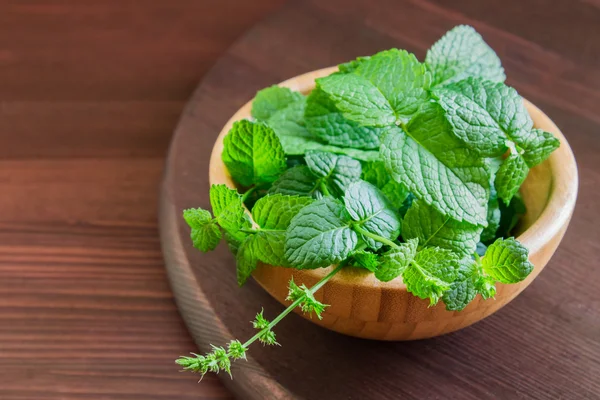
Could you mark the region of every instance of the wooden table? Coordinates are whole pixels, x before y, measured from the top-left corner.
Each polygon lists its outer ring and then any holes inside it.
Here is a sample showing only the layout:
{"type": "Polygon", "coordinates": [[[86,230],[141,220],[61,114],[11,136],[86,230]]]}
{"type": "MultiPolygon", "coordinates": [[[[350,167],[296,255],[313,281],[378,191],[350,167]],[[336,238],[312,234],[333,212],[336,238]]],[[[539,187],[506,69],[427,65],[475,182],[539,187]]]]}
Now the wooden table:
{"type": "MultiPolygon", "coordinates": [[[[193,376],[178,373],[172,357],[195,349],[175,308],[165,277],[156,226],[158,184],[169,139],[187,97],[212,62],[232,40],[280,1],[266,1],[21,1],[0,1],[0,266],[0,399],[155,399],[214,398],[230,396],[215,377],[207,376],[199,386],[193,376]]],[[[294,1],[249,31],[219,59],[194,96],[202,101],[205,134],[212,137],[231,114],[259,88],[295,75],[389,47],[407,48],[422,58],[427,47],[446,30],[459,23],[472,24],[501,55],[511,85],[549,114],[567,136],[579,164],[580,194],[573,220],[561,247],[542,275],[514,303],[466,332],[449,337],[456,345],[451,353],[423,341],[398,356],[412,358],[427,354],[422,367],[438,371],[436,382],[415,379],[386,385],[403,398],[431,398],[477,392],[480,398],[598,398],[600,369],[600,190],[600,3],[595,0],[531,0],[325,1],[294,1]],[[443,367],[460,364],[465,377],[443,367]],[[470,345],[487,357],[474,357],[470,345]]]]}

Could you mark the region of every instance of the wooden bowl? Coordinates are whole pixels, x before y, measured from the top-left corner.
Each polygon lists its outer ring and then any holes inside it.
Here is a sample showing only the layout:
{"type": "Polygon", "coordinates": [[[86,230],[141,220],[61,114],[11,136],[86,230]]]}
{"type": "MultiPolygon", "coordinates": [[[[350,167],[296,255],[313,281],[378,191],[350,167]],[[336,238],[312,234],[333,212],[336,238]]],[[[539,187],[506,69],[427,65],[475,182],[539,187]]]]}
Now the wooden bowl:
{"type": "MultiPolygon", "coordinates": [[[[408,292],[401,278],[385,283],[377,280],[373,274],[363,270],[349,268],[341,271],[316,293],[316,298],[328,305],[321,320],[304,315],[309,320],[331,330],[357,337],[382,340],[409,340],[433,337],[466,327],[490,315],[508,303],[530,284],[546,265],[558,246],[568,226],[575,204],[578,187],[577,167],[570,146],[556,125],[537,107],[525,100],[525,104],[536,126],[552,133],[560,140],[561,146],[543,163],[532,169],[522,187],[521,192],[528,211],[519,224],[518,240],[530,250],[529,257],[535,268],[525,281],[512,285],[497,284],[497,293],[495,299],[483,300],[479,295],[461,312],[446,311],[443,302],[429,308],[429,301],[420,299],[408,292]]],[[[254,279],[269,293],[282,304],[289,304],[285,301],[289,280],[293,277],[296,284],[304,283],[309,287],[331,271],[332,267],[310,270],[301,270],[265,265],[260,265],[253,274],[254,279]]],[[[230,129],[234,121],[250,117],[251,102],[247,102],[225,125],[215,143],[210,160],[209,177],[211,184],[225,184],[233,189],[235,185],[221,158],[224,137],[230,129]]],[[[314,87],[314,79],[328,75],[335,71],[335,67],[310,72],[285,81],[279,85],[308,94],[314,87]]]]}

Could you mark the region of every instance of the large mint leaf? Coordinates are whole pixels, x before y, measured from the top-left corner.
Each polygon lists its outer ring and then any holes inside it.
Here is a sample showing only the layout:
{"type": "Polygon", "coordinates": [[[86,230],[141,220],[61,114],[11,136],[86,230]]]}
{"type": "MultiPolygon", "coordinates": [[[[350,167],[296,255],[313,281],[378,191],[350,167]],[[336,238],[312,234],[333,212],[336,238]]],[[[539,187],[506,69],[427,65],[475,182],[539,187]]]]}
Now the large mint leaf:
{"type": "Polygon", "coordinates": [[[392,280],[403,274],[413,260],[416,254],[418,242],[418,239],[412,239],[404,243],[399,244],[398,247],[390,250],[379,257],[379,261],[380,263],[375,273],[376,278],[383,282],[387,282],[392,280]]]}
{"type": "Polygon", "coordinates": [[[246,214],[243,206],[242,199],[237,191],[229,188],[226,185],[221,184],[217,185],[212,185],[210,189],[210,201],[217,223],[232,237],[241,242],[247,235],[240,230],[251,228],[251,223],[246,214]]]}
{"type": "Polygon", "coordinates": [[[304,116],[306,128],[313,135],[332,145],[364,149],[377,149],[379,146],[379,138],[382,132],[381,128],[362,127],[355,122],[346,119],[327,94],[317,87],[308,97],[304,116]]]}
{"type": "Polygon", "coordinates": [[[500,60],[493,50],[485,43],[481,36],[470,26],[461,25],[454,28],[448,32],[428,50],[425,60],[427,66],[433,74],[433,85],[440,85],[461,80],[471,76],[484,78],[493,81],[504,82],[505,76],[500,60]]]}
{"type": "Polygon", "coordinates": [[[251,114],[256,120],[267,121],[278,111],[283,109],[304,97],[301,93],[290,90],[289,88],[274,85],[258,92],[252,104],[251,114]]]}
{"type": "Polygon", "coordinates": [[[478,292],[476,285],[478,278],[477,267],[475,261],[470,257],[466,257],[459,262],[457,273],[455,280],[448,291],[444,292],[442,298],[448,311],[461,311],[474,299],[478,292]]]}
{"type": "Polygon", "coordinates": [[[297,268],[303,269],[323,267],[340,262],[348,257],[357,245],[358,237],[356,233],[350,229],[350,218],[342,203],[328,196],[303,208],[292,220],[287,230],[285,246],[285,255],[290,264],[297,268]]]}
{"type": "Polygon", "coordinates": [[[405,240],[416,238],[419,240],[420,247],[438,247],[450,250],[462,256],[471,255],[475,252],[476,246],[483,228],[464,222],[457,221],[448,216],[445,216],[421,200],[415,200],[412,204],[405,216],[403,222],[402,236],[405,240]]]}
{"type": "Polygon", "coordinates": [[[385,168],[385,164],[379,161],[364,163],[363,165],[361,178],[379,188],[388,199],[394,208],[399,209],[402,207],[409,194],[408,190],[401,184],[393,180],[385,168]]]}
{"type": "Polygon", "coordinates": [[[305,156],[305,160],[310,171],[316,176],[321,179],[339,193],[343,193],[351,183],[359,180],[362,171],[360,162],[350,157],[325,152],[315,151],[308,151],[305,156]]]}
{"type": "Polygon", "coordinates": [[[387,169],[393,179],[407,187],[412,194],[435,208],[441,213],[459,221],[465,221],[472,224],[485,226],[487,222],[487,214],[486,205],[488,197],[489,173],[485,162],[470,150],[454,135],[450,126],[444,117],[443,111],[437,104],[427,103],[409,123],[402,128],[391,128],[383,138],[380,152],[387,169]]]}
{"type": "MultiPolygon", "coordinates": [[[[370,233],[380,236],[392,241],[396,240],[400,232],[401,222],[396,212],[382,192],[370,183],[363,181],[358,181],[349,185],[344,197],[344,202],[347,210],[351,218],[358,223],[359,226],[370,233]]],[[[382,246],[381,242],[373,240],[372,238],[361,235],[361,237],[371,249],[377,250],[382,246]]]]}
{"type": "Polygon", "coordinates": [[[206,252],[214,250],[220,241],[222,236],[221,231],[212,217],[209,211],[199,208],[194,209],[187,209],[183,211],[183,216],[186,222],[191,227],[191,234],[190,234],[194,247],[203,252],[206,252]]]}
{"type": "Polygon", "coordinates": [[[249,186],[255,184],[273,183],[286,168],[285,154],[277,136],[271,128],[261,123],[244,120],[235,123],[224,139],[224,146],[222,158],[234,180],[242,186],[249,186]]]}
{"type": "Polygon", "coordinates": [[[293,103],[289,104],[286,108],[279,110],[272,115],[266,122],[275,132],[279,138],[286,153],[288,155],[287,142],[288,138],[293,137],[300,137],[309,140],[314,139],[313,135],[306,129],[304,117],[306,103],[306,99],[303,98],[293,103]]]}
{"type": "Polygon", "coordinates": [[[274,195],[268,195],[258,200],[252,210],[252,216],[255,223],[259,226],[251,244],[251,250],[258,259],[268,264],[280,266],[288,266],[287,260],[284,256],[284,248],[286,231],[293,217],[304,207],[311,203],[312,199],[307,197],[291,196],[276,194],[274,195]]]}
{"type": "Polygon", "coordinates": [[[499,239],[489,246],[482,260],[482,266],[484,273],[498,281],[507,284],[520,282],[526,278],[532,271],[534,267],[528,260],[528,250],[523,245],[513,238],[499,239]]]}
{"type": "Polygon", "coordinates": [[[456,277],[457,271],[459,267],[459,261],[456,255],[449,250],[433,247],[428,247],[418,252],[413,260],[405,270],[403,274],[403,280],[407,287],[407,290],[416,296],[423,299],[430,298],[430,305],[435,305],[439,300],[445,291],[449,290],[456,277]]]}
{"type": "Polygon", "coordinates": [[[414,55],[402,50],[393,49],[381,52],[357,64],[355,69],[351,73],[341,74],[335,74],[317,80],[317,86],[329,95],[338,108],[343,112],[345,117],[364,126],[383,127],[392,125],[399,121],[404,121],[416,112],[421,104],[427,101],[430,82],[430,76],[424,65],[419,62],[414,55]]]}

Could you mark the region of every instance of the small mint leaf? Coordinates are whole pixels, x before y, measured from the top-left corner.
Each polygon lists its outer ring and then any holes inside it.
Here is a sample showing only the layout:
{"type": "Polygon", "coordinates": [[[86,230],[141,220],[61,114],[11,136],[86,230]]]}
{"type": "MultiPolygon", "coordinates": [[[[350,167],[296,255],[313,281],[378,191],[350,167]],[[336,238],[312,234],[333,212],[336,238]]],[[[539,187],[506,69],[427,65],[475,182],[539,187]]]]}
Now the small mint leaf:
{"type": "Polygon", "coordinates": [[[273,86],[260,90],[257,94],[252,104],[252,109],[251,111],[252,117],[258,120],[267,122],[275,113],[304,98],[302,94],[285,87],[280,87],[274,84],[273,86]]]}
{"type": "Polygon", "coordinates": [[[427,66],[433,75],[433,85],[441,85],[464,79],[471,76],[484,78],[493,81],[502,82],[506,79],[500,60],[493,50],[486,44],[481,36],[471,26],[461,25],[449,31],[428,50],[425,60],[427,66]]]}
{"type": "Polygon", "coordinates": [[[366,269],[372,272],[376,271],[379,265],[379,260],[377,254],[368,251],[362,250],[358,250],[354,252],[353,251],[350,263],[352,266],[366,269]]]}
{"type": "Polygon", "coordinates": [[[390,250],[379,257],[379,265],[375,273],[376,278],[384,282],[390,281],[402,275],[408,267],[415,257],[417,251],[418,239],[411,239],[404,243],[399,244],[398,247],[390,250]]]}
{"type": "Polygon", "coordinates": [[[190,236],[192,240],[193,246],[203,252],[206,252],[214,250],[220,241],[222,236],[221,231],[213,219],[209,211],[199,208],[194,209],[187,209],[183,211],[183,216],[186,222],[191,227],[191,232],[190,236]]]}
{"type": "Polygon", "coordinates": [[[520,155],[511,153],[502,163],[496,175],[494,183],[497,192],[497,196],[503,200],[505,204],[508,204],[517,192],[529,173],[529,169],[523,158],[520,155]]]}
{"type": "Polygon", "coordinates": [[[522,281],[532,272],[534,267],[528,259],[528,250],[523,245],[513,238],[499,239],[489,246],[481,263],[484,273],[498,281],[505,284],[516,283],[522,281]]]}
{"type": "Polygon", "coordinates": [[[236,182],[243,186],[250,186],[254,184],[268,184],[274,182],[286,168],[285,155],[279,140],[273,129],[262,123],[245,120],[234,122],[233,127],[225,137],[222,158],[231,175],[236,182]]]}
{"type": "Polygon", "coordinates": [[[403,273],[403,280],[407,287],[407,290],[416,296],[423,299],[429,298],[432,306],[436,304],[442,296],[445,291],[449,290],[456,277],[457,271],[459,267],[459,260],[457,256],[449,250],[432,247],[428,247],[418,252],[413,260],[403,273]]]}
{"type": "Polygon", "coordinates": [[[305,159],[308,167],[313,174],[324,181],[327,185],[333,188],[338,193],[344,193],[350,184],[359,180],[362,171],[360,162],[348,156],[338,155],[326,152],[314,151],[310,151],[305,154],[305,159]]]}
{"type": "MultiPolygon", "coordinates": [[[[401,226],[401,222],[396,212],[382,192],[373,185],[364,181],[358,181],[350,184],[344,196],[344,201],[346,209],[353,220],[364,229],[370,233],[380,236],[392,241],[396,240],[399,235],[401,226]]],[[[361,235],[361,237],[371,249],[376,250],[382,247],[382,243],[371,238],[361,235]]]]}

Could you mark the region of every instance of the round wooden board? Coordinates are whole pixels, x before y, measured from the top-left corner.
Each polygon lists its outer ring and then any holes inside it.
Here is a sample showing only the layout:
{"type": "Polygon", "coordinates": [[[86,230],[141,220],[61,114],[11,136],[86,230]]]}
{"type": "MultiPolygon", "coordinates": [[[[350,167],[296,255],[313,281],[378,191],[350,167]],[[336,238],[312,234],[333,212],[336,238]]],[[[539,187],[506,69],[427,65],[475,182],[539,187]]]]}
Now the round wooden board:
{"type": "MultiPolygon", "coordinates": [[[[560,88],[532,84],[536,76],[547,73],[551,64],[560,72],[561,64],[544,50],[520,38],[429,2],[408,2],[380,1],[375,9],[369,1],[322,1],[309,2],[291,2],[278,13],[252,29],[225,54],[204,79],[186,108],[171,144],[161,195],[160,222],[164,257],[179,308],[201,352],[207,351],[210,343],[223,344],[234,338],[244,340],[254,333],[250,321],[263,306],[267,317],[272,318],[283,308],[253,281],[242,288],[236,286],[234,259],[223,244],[210,254],[201,254],[191,246],[188,230],[181,219],[181,210],[191,207],[208,207],[208,164],[213,142],[227,119],[259,89],[299,74],[391,47],[407,48],[423,60],[426,48],[447,30],[460,23],[469,23],[475,26],[498,52],[503,60],[510,83],[543,108],[545,104],[566,118],[570,117],[567,103],[563,111],[547,98],[548,92],[561,93],[560,88]]],[[[573,266],[570,272],[554,267],[569,260],[569,254],[560,248],[546,270],[519,298],[490,318],[462,331],[429,340],[393,343],[362,340],[343,336],[323,329],[295,315],[288,316],[275,330],[282,347],[251,347],[248,362],[236,362],[232,369],[234,380],[223,374],[223,382],[241,399],[342,399],[433,398],[490,399],[523,397],[552,398],[557,397],[584,398],[600,389],[590,370],[597,367],[598,347],[593,345],[597,328],[586,322],[563,323],[571,313],[563,300],[576,291],[570,278],[572,273],[585,272],[585,266],[573,266]]],[[[526,27],[532,24],[526,15],[516,15],[510,26],[526,27]]],[[[585,302],[598,296],[592,278],[585,302]]]]}

